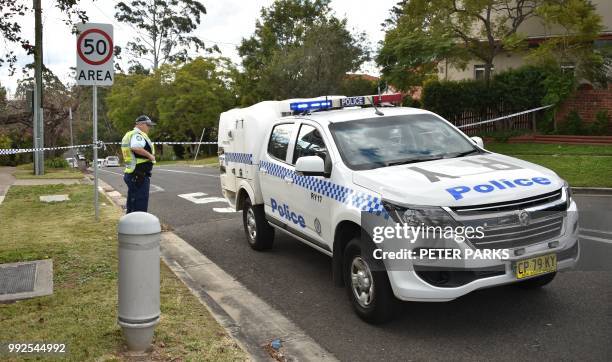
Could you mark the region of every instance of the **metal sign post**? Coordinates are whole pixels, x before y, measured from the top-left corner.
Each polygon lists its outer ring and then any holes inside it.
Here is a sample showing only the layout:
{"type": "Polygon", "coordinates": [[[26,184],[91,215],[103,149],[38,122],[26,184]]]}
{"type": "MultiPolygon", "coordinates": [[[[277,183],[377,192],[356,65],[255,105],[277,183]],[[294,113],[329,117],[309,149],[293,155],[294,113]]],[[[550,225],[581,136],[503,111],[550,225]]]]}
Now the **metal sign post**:
{"type": "Polygon", "coordinates": [[[77,49],[77,62],[76,77],[77,85],[92,85],[93,141],[93,160],[94,182],[94,199],[95,217],[97,221],[99,217],[98,176],[98,137],[97,130],[98,117],[97,86],[109,86],[113,84],[114,76],[113,51],[113,29],[111,24],[103,24],[87,23],[77,25],[78,34],[76,47],[77,49]]]}

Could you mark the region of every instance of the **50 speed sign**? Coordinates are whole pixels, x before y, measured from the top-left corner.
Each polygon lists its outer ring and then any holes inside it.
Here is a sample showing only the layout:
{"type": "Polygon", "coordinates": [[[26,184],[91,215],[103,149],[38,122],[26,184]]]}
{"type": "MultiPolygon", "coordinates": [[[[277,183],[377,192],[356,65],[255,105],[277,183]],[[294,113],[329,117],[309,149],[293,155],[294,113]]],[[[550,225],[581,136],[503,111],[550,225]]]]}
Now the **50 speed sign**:
{"type": "Polygon", "coordinates": [[[76,79],[78,85],[93,85],[104,86],[113,84],[114,74],[113,49],[113,29],[111,24],[105,24],[88,23],[77,25],[77,66],[76,79]]]}

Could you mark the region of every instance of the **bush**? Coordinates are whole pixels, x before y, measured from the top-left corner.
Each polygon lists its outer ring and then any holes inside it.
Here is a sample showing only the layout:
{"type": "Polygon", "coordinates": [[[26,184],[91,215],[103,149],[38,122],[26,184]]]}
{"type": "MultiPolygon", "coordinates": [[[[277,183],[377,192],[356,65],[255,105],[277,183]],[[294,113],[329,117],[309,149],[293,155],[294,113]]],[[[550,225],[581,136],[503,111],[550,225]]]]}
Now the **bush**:
{"type": "Polygon", "coordinates": [[[49,159],[45,159],[45,166],[46,168],[57,169],[68,168],[69,166],[68,162],[63,158],[57,158],[49,159]]]}
{"type": "Polygon", "coordinates": [[[583,124],[582,118],[580,116],[577,111],[573,111],[568,114],[563,122],[559,125],[558,130],[558,134],[573,135],[578,135],[585,134],[585,128],[583,124]]]}
{"type": "Polygon", "coordinates": [[[607,135],[609,131],[609,115],[608,110],[599,110],[596,115],[596,119],[590,126],[590,133],[594,135],[607,135]]]}

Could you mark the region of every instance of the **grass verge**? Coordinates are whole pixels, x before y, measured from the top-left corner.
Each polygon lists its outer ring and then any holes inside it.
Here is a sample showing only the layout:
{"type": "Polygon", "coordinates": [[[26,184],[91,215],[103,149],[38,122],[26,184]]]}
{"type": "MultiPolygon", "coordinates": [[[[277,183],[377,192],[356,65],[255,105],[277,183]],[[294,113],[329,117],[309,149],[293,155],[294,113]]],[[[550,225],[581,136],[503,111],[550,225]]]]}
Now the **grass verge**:
{"type": "Polygon", "coordinates": [[[77,169],[73,168],[59,169],[49,168],[45,168],[45,174],[40,176],[35,175],[33,171],[33,164],[29,163],[31,164],[26,164],[17,166],[14,174],[15,178],[20,179],[81,179],[85,176],[77,169]]]}
{"type": "Polygon", "coordinates": [[[487,150],[504,154],[521,159],[546,167],[554,171],[560,176],[569,182],[570,186],[593,187],[612,187],[612,146],[565,145],[545,144],[517,144],[491,143],[484,146],[487,150]]]}
{"type": "Polygon", "coordinates": [[[202,165],[209,166],[213,167],[218,165],[218,156],[212,156],[210,157],[202,158],[198,159],[194,162],[193,160],[177,160],[157,161],[155,166],[176,165],[183,165],[187,166],[194,165],[202,165]]]}
{"type": "MultiPolygon", "coordinates": [[[[93,222],[93,197],[90,186],[76,185],[54,185],[50,186],[12,186],[0,209],[0,263],[52,258],[54,271],[54,295],[21,301],[10,304],[0,304],[0,341],[62,342],[68,345],[69,353],[66,357],[70,360],[125,360],[121,331],[117,324],[117,255],[116,224],[120,216],[120,211],[108,203],[101,205],[100,222],[93,222]],[[70,194],[70,201],[51,204],[39,202],[39,196],[46,194],[70,194]]],[[[156,330],[151,360],[245,360],[247,356],[216,322],[206,309],[162,262],[161,273],[161,321],[156,330]]]]}

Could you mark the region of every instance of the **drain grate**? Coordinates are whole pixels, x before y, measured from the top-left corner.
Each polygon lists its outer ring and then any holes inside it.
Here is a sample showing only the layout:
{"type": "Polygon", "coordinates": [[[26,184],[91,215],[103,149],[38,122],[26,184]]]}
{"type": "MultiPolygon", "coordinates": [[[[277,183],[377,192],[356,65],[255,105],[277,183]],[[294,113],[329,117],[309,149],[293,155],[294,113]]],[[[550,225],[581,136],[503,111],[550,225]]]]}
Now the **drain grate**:
{"type": "Polygon", "coordinates": [[[28,292],[34,291],[36,271],[37,264],[34,261],[33,263],[29,263],[12,266],[0,267],[0,295],[28,292]]]}

